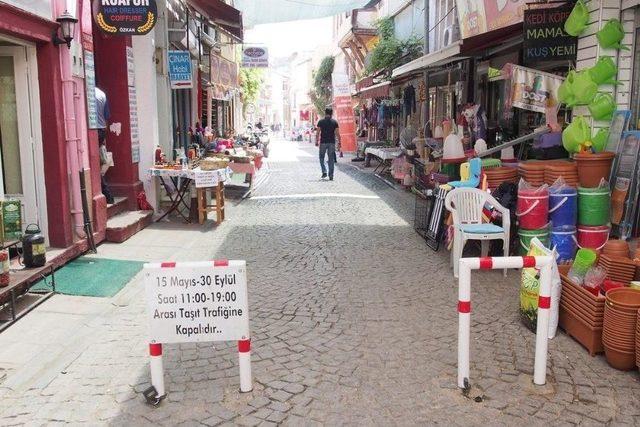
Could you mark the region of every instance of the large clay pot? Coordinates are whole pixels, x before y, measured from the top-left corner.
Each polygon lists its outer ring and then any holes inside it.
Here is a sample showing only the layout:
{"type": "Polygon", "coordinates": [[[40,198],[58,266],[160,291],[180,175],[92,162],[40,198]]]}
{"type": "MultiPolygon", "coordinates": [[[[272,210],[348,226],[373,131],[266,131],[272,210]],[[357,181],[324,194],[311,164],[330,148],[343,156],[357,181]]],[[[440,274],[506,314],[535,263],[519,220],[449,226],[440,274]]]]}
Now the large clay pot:
{"type": "Polygon", "coordinates": [[[580,187],[591,188],[598,187],[602,178],[608,181],[615,153],[611,152],[603,152],[599,153],[579,153],[574,155],[577,164],[580,187]]]}

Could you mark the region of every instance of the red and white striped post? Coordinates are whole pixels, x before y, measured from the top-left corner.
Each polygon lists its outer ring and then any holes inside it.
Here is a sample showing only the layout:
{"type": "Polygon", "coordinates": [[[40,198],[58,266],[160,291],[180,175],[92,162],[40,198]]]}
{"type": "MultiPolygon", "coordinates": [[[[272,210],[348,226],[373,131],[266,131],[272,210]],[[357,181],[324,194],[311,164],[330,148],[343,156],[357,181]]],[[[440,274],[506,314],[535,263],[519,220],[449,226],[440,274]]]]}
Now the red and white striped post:
{"type": "Polygon", "coordinates": [[[156,398],[160,399],[165,396],[164,374],[162,356],[162,344],[157,343],[149,344],[150,362],[151,383],[156,392],[156,398]]]}
{"type": "Polygon", "coordinates": [[[546,382],[546,372],[548,348],[548,332],[551,298],[551,271],[553,260],[552,256],[526,256],[524,257],[500,257],[460,258],[459,263],[459,295],[458,306],[459,320],[458,343],[458,386],[464,389],[469,378],[470,361],[469,356],[470,341],[471,289],[470,279],[472,270],[506,269],[532,268],[540,268],[540,284],[538,308],[534,370],[534,384],[543,386],[546,382]]]}
{"type": "Polygon", "coordinates": [[[238,341],[239,363],[240,391],[244,393],[247,392],[251,392],[253,388],[252,385],[251,358],[251,353],[250,351],[251,343],[250,339],[238,341]]]}

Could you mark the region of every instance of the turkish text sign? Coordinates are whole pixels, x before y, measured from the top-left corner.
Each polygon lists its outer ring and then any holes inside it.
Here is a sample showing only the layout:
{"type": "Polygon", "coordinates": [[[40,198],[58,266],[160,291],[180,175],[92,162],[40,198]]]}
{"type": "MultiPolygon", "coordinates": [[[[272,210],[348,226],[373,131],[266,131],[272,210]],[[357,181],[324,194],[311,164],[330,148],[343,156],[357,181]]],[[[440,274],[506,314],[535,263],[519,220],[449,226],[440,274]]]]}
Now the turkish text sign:
{"type": "Polygon", "coordinates": [[[557,60],[575,60],[577,52],[577,37],[570,36],[564,30],[564,25],[572,10],[573,4],[569,4],[554,8],[530,9],[524,11],[524,58],[525,64],[535,64],[540,61],[557,60]]]}
{"type": "Polygon", "coordinates": [[[247,46],[243,48],[242,65],[243,68],[267,68],[269,64],[268,55],[268,50],[264,47],[247,46]]]}
{"type": "Polygon", "coordinates": [[[170,50],[168,53],[168,61],[170,81],[172,89],[185,89],[192,88],[192,67],[190,55],[189,51],[182,51],[170,50]]]}
{"type": "Polygon", "coordinates": [[[94,0],[93,5],[93,14],[96,25],[104,32],[108,34],[119,35],[144,35],[150,32],[154,27],[157,21],[157,9],[156,0],[94,0]]]}
{"type": "Polygon", "coordinates": [[[249,339],[248,299],[245,261],[230,261],[224,265],[211,262],[189,262],[183,263],[145,264],[144,268],[147,308],[150,327],[150,343],[173,343],[242,340],[249,339]]]}

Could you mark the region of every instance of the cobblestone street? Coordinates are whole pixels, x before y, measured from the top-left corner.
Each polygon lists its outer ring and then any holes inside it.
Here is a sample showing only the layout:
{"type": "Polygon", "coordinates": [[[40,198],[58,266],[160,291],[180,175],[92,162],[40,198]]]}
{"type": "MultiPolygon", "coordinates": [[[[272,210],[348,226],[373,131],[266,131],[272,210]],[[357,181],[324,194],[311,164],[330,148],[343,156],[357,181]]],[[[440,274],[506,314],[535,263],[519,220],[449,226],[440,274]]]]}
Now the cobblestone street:
{"type": "Polygon", "coordinates": [[[535,336],[521,325],[518,315],[519,272],[474,272],[471,359],[471,394],[466,398],[456,386],[457,330],[457,289],[445,250],[434,253],[413,230],[413,195],[392,188],[367,170],[362,171],[346,158],[339,160],[335,181],[321,181],[315,148],[310,143],[274,142],[266,176],[250,199],[229,201],[226,221],[217,228],[158,222],[121,245],[106,244],[99,247],[99,257],[153,261],[227,259],[247,259],[248,268],[254,392],[240,395],[236,343],[165,345],[164,356],[168,397],[158,408],[146,405],[141,392],[150,385],[142,274],[138,274],[116,297],[109,299],[56,296],[0,335],[0,425],[73,423],[87,425],[267,425],[281,423],[289,425],[427,425],[514,425],[518,423],[563,425],[640,424],[640,384],[638,372],[621,372],[609,367],[602,356],[593,357],[561,331],[550,343],[548,386],[536,387],[531,383],[535,336]]]}

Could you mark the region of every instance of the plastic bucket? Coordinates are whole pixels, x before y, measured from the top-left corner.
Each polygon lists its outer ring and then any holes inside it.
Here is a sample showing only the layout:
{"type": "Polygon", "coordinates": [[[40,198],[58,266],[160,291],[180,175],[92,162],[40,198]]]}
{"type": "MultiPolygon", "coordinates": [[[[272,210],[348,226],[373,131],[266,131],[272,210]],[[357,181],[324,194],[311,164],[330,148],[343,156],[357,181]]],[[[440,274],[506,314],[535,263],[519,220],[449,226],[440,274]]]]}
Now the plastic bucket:
{"type": "Polygon", "coordinates": [[[520,189],[518,192],[517,209],[516,215],[519,217],[519,227],[528,230],[537,230],[547,226],[548,221],[549,203],[549,194],[548,189],[541,190],[537,189],[533,190],[520,189]]]}
{"type": "Polygon", "coordinates": [[[575,77],[572,86],[572,92],[575,98],[575,103],[578,105],[587,105],[592,102],[598,91],[598,85],[592,80],[591,76],[587,70],[578,72],[575,77]]]}
{"type": "Polygon", "coordinates": [[[618,19],[611,19],[596,33],[596,37],[601,47],[607,49],[612,48],[616,48],[620,49],[621,45],[620,43],[624,37],[624,28],[621,23],[618,19]]]}
{"type": "Polygon", "coordinates": [[[611,84],[615,83],[614,78],[617,75],[618,69],[613,60],[611,56],[601,56],[598,61],[594,66],[589,69],[589,72],[594,82],[599,85],[604,84],[611,84]]]}
{"type": "Polygon", "coordinates": [[[588,106],[589,111],[594,119],[602,121],[603,120],[610,121],[616,108],[616,105],[612,95],[609,93],[603,93],[601,92],[596,95],[592,101],[588,106]]]}
{"type": "Polygon", "coordinates": [[[565,187],[554,191],[552,187],[549,194],[549,220],[554,228],[566,226],[570,226],[575,227],[577,222],[578,206],[577,190],[572,188],[567,188],[565,187]]]}
{"type": "Polygon", "coordinates": [[[549,235],[549,231],[547,227],[544,228],[531,230],[523,229],[522,228],[518,230],[519,238],[520,242],[520,246],[519,250],[521,255],[527,255],[530,247],[530,243],[533,238],[536,237],[542,242],[545,247],[550,247],[549,235]]]}
{"type": "Polygon", "coordinates": [[[581,249],[576,252],[575,259],[567,275],[574,281],[579,284],[581,284],[583,279],[587,272],[595,263],[597,256],[596,252],[591,249],[581,249]]]}
{"type": "Polygon", "coordinates": [[[596,226],[592,226],[578,225],[577,230],[577,243],[579,248],[588,248],[597,251],[601,250],[607,242],[609,238],[609,232],[610,228],[608,225],[596,226]]]}
{"type": "Polygon", "coordinates": [[[610,223],[610,190],[607,188],[589,188],[579,187],[577,191],[578,195],[578,224],[588,226],[602,226],[610,223]]]}
{"type": "Polygon", "coordinates": [[[589,20],[589,11],[585,4],[583,0],[578,0],[574,6],[569,16],[565,22],[564,27],[566,33],[570,35],[575,37],[581,34],[586,28],[588,24],[589,20]]]}
{"type": "Polygon", "coordinates": [[[558,262],[562,263],[570,261],[573,261],[575,255],[577,250],[576,227],[570,226],[566,226],[562,227],[554,227],[551,232],[551,247],[555,249],[558,255],[558,262]]]}

